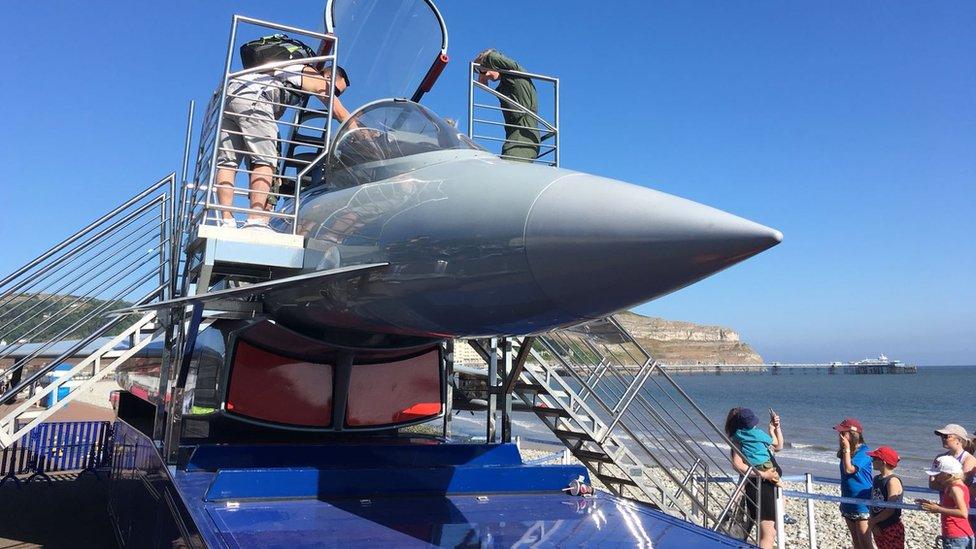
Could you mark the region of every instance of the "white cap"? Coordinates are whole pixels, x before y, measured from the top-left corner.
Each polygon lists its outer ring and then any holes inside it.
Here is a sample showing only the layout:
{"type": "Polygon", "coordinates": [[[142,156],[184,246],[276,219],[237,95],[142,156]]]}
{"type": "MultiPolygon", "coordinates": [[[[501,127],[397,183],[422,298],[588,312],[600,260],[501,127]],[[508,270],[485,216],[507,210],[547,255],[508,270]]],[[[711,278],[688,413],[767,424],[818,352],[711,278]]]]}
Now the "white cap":
{"type": "Polygon", "coordinates": [[[951,456],[945,455],[937,458],[933,463],[933,470],[926,470],[926,473],[930,476],[936,476],[941,473],[960,474],[963,472],[962,464],[955,458],[951,456]]]}

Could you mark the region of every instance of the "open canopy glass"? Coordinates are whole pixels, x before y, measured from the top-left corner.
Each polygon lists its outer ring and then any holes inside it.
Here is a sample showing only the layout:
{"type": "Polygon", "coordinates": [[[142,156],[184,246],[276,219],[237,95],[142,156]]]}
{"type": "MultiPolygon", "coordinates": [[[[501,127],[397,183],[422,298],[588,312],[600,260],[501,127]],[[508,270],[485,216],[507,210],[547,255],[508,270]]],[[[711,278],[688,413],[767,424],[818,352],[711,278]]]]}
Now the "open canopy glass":
{"type": "Polygon", "coordinates": [[[325,8],[326,30],[338,37],[338,63],[346,69],[351,85],[341,98],[350,111],[373,100],[394,97],[419,98],[418,90],[429,89],[446,62],[447,32],[442,18],[431,0],[330,0],[325,8]]]}

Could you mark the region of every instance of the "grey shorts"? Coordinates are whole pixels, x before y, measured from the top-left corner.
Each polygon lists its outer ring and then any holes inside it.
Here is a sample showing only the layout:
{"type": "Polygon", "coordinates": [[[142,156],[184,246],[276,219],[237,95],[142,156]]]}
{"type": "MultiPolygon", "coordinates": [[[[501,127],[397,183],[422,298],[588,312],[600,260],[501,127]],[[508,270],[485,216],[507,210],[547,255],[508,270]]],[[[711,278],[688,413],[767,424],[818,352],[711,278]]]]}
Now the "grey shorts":
{"type": "Polygon", "coordinates": [[[225,107],[225,112],[222,120],[218,146],[217,166],[235,168],[239,166],[243,157],[248,158],[251,169],[257,165],[276,166],[278,157],[278,146],[277,142],[278,126],[271,105],[248,100],[244,98],[228,98],[225,107]]]}

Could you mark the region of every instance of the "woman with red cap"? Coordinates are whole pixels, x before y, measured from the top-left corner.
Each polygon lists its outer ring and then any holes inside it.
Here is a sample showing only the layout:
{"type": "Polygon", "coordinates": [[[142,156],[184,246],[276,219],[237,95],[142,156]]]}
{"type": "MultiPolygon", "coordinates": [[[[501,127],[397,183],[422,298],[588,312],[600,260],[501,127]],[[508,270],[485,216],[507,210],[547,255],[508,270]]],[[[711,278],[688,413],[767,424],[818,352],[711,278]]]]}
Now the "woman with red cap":
{"type": "MultiPolygon", "coordinates": [[[[866,454],[872,458],[872,467],[880,473],[874,477],[871,495],[871,499],[897,503],[901,503],[903,499],[903,488],[900,478],[892,473],[900,460],[898,453],[888,446],[881,446],[866,454]]],[[[877,549],[904,549],[905,543],[905,530],[901,518],[901,509],[877,507],[871,507],[869,523],[871,532],[877,549]]]]}
{"type": "MultiPolygon", "coordinates": [[[[864,442],[862,424],[854,418],[847,418],[833,428],[838,431],[839,447],[837,456],[840,460],[841,496],[849,498],[870,499],[872,487],[871,458],[868,454],[869,448],[864,442]]],[[[872,549],[871,532],[869,526],[870,513],[868,507],[863,504],[840,503],[840,511],[850,532],[854,549],[872,549]]]]}

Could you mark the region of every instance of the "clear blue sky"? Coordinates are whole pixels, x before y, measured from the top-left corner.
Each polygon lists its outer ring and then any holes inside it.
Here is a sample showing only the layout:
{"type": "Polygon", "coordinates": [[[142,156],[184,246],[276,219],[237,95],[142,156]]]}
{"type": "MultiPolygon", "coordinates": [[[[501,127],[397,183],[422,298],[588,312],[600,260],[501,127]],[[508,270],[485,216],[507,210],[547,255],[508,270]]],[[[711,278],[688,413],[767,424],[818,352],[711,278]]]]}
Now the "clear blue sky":
{"type": "MultiPolygon", "coordinates": [[[[719,275],[638,309],[641,313],[734,327],[770,361],[849,360],[880,353],[924,364],[976,364],[976,293],[972,281],[976,265],[976,33],[976,4],[969,2],[622,2],[516,1],[474,2],[454,0],[440,2],[449,26],[451,64],[426,102],[442,115],[465,119],[466,62],[484,47],[493,46],[521,60],[528,69],[561,77],[564,166],[649,186],[723,209],[784,231],[782,245],[719,275]]],[[[0,272],[8,272],[139,189],[179,166],[187,100],[203,102],[218,80],[231,15],[235,12],[320,30],[323,1],[211,2],[6,2],[0,9],[5,58],[0,96],[0,183],[7,197],[0,233],[5,245],[0,272]]]]}

